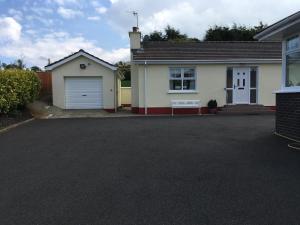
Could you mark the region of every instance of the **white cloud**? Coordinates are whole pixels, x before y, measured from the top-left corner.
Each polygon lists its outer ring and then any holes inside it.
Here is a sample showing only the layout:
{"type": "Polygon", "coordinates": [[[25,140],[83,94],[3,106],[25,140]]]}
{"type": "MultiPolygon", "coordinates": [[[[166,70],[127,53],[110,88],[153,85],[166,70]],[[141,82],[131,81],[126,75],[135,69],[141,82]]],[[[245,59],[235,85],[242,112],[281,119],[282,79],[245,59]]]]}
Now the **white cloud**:
{"type": "Polygon", "coordinates": [[[88,20],[95,21],[99,21],[100,19],[100,17],[98,16],[91,16],[87,17],[88,20]]]}
{"type": "Polygon", "coordinates": [[[7,17],[1,18],[0,16],[0,42],[3,41],[17,41],[20,39],[21,35],[22,26],[13,18],[11,17],[7,17]]]}
{"type": "Polygon", "coordinates": [[[113,63],[117,62],[121,60],[125,61],[129,59],[130,52],[128,48],[122,48],[110,50],[105,50],[97,46],[95,42],[87,40],[81,36],[71,36],[65,32],[54,32],[45,35],[39,38],[29,39],[31,38],[22,38],[18,41],[4,45],[0,45],[0,56],[16,58],[23,57],[26,64],[32,65],[36,65],[42,67],[44,67],[47,63],[48,58],[50,58],[52,62],[62,58],[81,49],[83,49],[100,58],[109,62],[113,63]]]}
{"type": "Polygon", "coordinates": [[[71,9],[62,7],[60,6],[57,11],[59,15],[60,15],[64,18],[67,19],[71,19],[78,16],[82,16],[84,14],[80,11],[71,9]]]}
{"type": "Polygon", "coordinates": [[[107,8],[102,6],[101,7],[97,7],[96,10],[99,14],[105,14],[107,12],[107,8]]]}
{"type": "Polygon", "coordinates": [[[78,0],[47,0],[51,3],[52,2],[54,2],[60,5],[73,4],[77,4],[78,2],[78,0]]]}
{"type": "Polygon", "coordinates": [[[128,30],[132,27],[136,25],[136,20],[130,12],[134,10],[139,12],[140,28],[143,34],[148,33],[154,30],[161,30],[168,24],[177,28],[191,36],[202,38],[205,32],[210,26],[219,25],[232,25],[233,23],[249,25],[257,25],[261,20],[265,23],[271,24],[295,12],[295,9],[300,9],[300,1],[290,0],[238,0],[212,0],[208,1],[202,0],[166,0],[162,1],[144,0],[111,0],[111,5],[106,14],[110,25],[126,38],[128,30]]]}

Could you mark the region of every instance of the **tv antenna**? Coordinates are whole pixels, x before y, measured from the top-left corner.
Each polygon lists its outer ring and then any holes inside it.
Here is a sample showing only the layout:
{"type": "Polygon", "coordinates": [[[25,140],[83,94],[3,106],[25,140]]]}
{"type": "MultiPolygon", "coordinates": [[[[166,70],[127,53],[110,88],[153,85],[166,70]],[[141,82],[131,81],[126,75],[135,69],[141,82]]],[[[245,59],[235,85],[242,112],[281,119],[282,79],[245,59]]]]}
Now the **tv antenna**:
{"type": "Polygon", "coordinates": [[[132,11],[133,16],[136,17],[136,26],[139,27],[139,23],[138,12],[136,11],[132,11]]]}

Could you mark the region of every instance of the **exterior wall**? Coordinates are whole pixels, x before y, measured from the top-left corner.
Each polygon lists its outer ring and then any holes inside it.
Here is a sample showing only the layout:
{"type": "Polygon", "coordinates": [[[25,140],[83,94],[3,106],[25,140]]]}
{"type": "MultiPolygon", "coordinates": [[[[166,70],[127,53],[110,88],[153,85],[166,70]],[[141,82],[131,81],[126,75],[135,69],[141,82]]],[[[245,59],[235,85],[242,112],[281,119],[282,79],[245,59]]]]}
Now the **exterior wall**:
{"type": "MultiPolygon", "coordinates": [[[[147,99],[146,105],[151,112],[151,108],[164,108],[166,109],[171,107],[171,99],[177,99],[200,100],[202,107],[206,107],[209,100],[212,99],[216,99],[220,108],[226,104],[226,92],[224,89],[226,86],[226,75],[227,67],[238,67],[241,65],[201,65],[187,66],[196,68],[196,89],[195,93],[169,93],[169,67],[181,67],[181,65],[146,65],[147,81],[146,79],[147,87],[146,91],[147,99]]],[[[275,96],[274,91],[280,89],[281,77],[281,64],[264,64],[262,65],[247,65],[250,66],[258,66],[259,70],[258,79],[258,103],[267,106],[275,106],[275,96]]],[[[138,69],[135,68],[133,74],[132,79],[133,83],[132,102],[132,107],[144,108],[145,105],[144,100],[144,83],[145,65],[135,65],[138,69]]]]}
{"type": "Polygon", "coordinates": [[[120,97],[121,101],[121,105],[126,106],[131,106],[131,87],[121,87],[120,91],[121,95],[120,97]]]}
{"type": "Polygon", "coordinates": [[[258,71],[258,104],[262,104],[266,106],[275,106],[276,102],[275,91],[279,90],[281,86],[281,64],[272,64],[274,65],[267,64],[263,64],[265,65],[260,65],[258,71]]]}
{"type": "Polygon", "coordinates": [[[98,76],[102,77],[103,83],[103,103],[104,109],[110,109],[110,110],[115,108],[115,91],[116,87],[115,82],[115,76],[113,71],[91,60],[81,56],[59,67],[55,68],[52,72],[52,77],[53,99],[53,105],[54,105],[60,108],[65,108],[65,92],[64,77],[77,77],[81,76],[86,77],[91,77],[98,76]],[[80,69],[79,65],[83,63],[87,65],[87,69],[80,69]]]}
{"type": "Polygon", "coordinates": [[[131,103],[132,107],[139,107],[139,74],[138,69],[139,71],[139,66],[137,65],[131,64],[131,92],[132,90],[131,103]]]}
{"type": "Polygon", "coordinates": [[[298,140],[300,140],[300,93],[277,93],[276,96],[277,105],[276,116],[276,132],[281,135],[298,140]]]}

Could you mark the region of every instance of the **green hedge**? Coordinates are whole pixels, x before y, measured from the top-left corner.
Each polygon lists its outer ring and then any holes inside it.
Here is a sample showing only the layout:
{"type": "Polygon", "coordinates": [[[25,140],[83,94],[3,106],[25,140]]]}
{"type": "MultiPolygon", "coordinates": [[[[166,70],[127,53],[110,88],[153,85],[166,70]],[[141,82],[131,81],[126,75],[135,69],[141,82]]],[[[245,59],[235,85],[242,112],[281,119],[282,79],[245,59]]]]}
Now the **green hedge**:
{"type": "Polygon", "coordinates": [[[5,70],[0,70],[0,114],[3,114],[11,112],[15,110],[24,107],[28,103],[32,102],[38,97],[41,85],[40,81],[35,72],[30,71],[26,70],[14,69],[9,69],[5,70]]]}

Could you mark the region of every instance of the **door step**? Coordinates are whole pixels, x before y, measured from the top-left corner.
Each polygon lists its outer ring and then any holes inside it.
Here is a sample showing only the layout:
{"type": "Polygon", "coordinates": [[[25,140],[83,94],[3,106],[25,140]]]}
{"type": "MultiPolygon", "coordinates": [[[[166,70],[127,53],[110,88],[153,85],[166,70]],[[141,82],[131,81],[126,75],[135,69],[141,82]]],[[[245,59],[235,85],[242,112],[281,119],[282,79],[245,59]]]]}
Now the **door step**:
{"type": "Polygon", "coordinates": [[[269,108],[262,105],[225,105],[218,113],[222,115],[255,115],[270,114],[274,114],[275,112],[276,111],[272,110],[269,108]]]}

